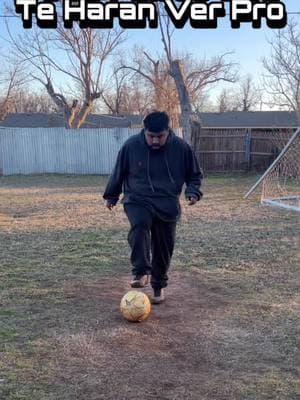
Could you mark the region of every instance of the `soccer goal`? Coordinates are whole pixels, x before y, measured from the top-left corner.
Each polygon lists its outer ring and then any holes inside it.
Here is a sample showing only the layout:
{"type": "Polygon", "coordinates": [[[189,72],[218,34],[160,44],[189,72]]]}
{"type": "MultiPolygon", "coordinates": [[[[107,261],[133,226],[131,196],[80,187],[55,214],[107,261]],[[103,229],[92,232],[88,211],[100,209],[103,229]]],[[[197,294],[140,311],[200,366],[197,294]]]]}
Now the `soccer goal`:
{"type": "Polygon", "coordinates": [[[265,172],[244,196],[245,199],[252,193],[253,193],[258,186],[262,185],[261,200],[262,204],[281,207],[292,210],[300,211],[300,128],[298,128],[286,144],[277,157],[265,172]]]}

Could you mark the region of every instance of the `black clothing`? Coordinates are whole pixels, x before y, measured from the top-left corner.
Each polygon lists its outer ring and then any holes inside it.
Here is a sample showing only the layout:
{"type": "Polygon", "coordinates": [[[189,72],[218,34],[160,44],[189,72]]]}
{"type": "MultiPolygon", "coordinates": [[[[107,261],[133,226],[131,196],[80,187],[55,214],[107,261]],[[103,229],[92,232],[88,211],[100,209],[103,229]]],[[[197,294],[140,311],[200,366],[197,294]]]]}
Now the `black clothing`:
{"type": "Polygon", "coordinates": [[[124,208],[131,225],[128,240],[132,251],[131,260],[133,266],[132,273],[136,275],[151,274],[151,284],[154,289],[159,289],[167,286],[168,277],[167,273],[174,248],[176,223],[180,216],[180,208],[179,199],[184,183],[186,184],[185,194],[186,198],[192,196],[200,200],[202,194],[200,190],[202,174],[195,156],[190,146],[183,140],[170,131],[165,145],[158,149],[151,149],[145,140],[144,129],[140,133],[128,139],[119,151],[115,167],[106,187],[103,197],[112,204],[116,204],[123,189],[124,196],[122,200],[124,208]],[[149,256],[152,252],[152,260],[149,256]]]}
{"type": "Polygon", "coordinates": [[[119,152],[116,164],[108,183],[103,198],[116,205],[123,188],[124,196],[122,202],[125,204],[141,204],[150,211],[158,214],[160,218],[166,221],[176,221],[180,215],[179,197],[181,193],[183,184],[186,183],[185,193],[186,197],[193,196],[200,200],[202,194],[199,189],[201,184],[202,174],[195,156],[190,146],[183,140],[170,131],[166,144],[159,149],[152,150],[145,142],[144,129],[139,134],[135,135],[127,140],[119,152]]]}
{"type": "Polygon", "coordinates": [[[124,209],[130,222],[131,228],[128,235],[128,241],[132,250],[131,255],[131,262],[133,266],[132,271],[133,275],[141,276],[146,274],[151,275],[151,286],[155,289],[163,288],[167,286],[168,277],[167,273],[170,265],[170,262],[173,252],[175,240],[176,222],[165,222],[160,219],[141,206],[132,204],[125,204],[124,209]],[[150,258],[150,249],[151,247],[152,261],[150,258]]]}

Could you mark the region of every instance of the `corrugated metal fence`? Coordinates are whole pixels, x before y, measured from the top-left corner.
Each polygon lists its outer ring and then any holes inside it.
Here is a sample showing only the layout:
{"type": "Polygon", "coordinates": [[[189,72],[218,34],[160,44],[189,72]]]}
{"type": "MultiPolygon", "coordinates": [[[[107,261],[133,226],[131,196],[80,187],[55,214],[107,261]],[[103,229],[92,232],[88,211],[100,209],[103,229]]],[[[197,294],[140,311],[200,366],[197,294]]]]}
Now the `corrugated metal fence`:
{"type": "Polygon", "coordinates": [[[0,175],[28,174],[41,173],[103,174],[110,174],[112,170],[118,151],[124,142],[132,135],[138,133],[140,129],[117,128],[111,129],[84,129],[76,130],[60,128],[5,128],[0,130],[0,175]]]}

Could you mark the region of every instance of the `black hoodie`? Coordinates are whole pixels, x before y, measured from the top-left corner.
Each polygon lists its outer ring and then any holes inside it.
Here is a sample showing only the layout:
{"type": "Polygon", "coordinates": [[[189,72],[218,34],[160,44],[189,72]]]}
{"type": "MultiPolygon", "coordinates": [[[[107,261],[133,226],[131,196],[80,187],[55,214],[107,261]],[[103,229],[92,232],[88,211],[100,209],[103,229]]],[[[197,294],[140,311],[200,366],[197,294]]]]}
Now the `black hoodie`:
{"type": "Polygon", "coordinates": [[[133,136],[127,140],[118,153],[117,161],[104,193],[103,198],[110,201],[111,203],[116,204],[123,189],[124,196],[122,200],[123,204],[139,204],[147,208],[165,221],[176,221],[180,215],[179,197],[184,183],[186,184],[185,193],[186,197],[193,196],[200,200],[203,193],[199,190],[203,176],[198,164],[197,160],[190,146],[182,139],[177,136],[171,130],[168,136],[166,144],[160,148],[154,150],[149,147],[145,139],[144,129],[138,134],[133,136]]]}

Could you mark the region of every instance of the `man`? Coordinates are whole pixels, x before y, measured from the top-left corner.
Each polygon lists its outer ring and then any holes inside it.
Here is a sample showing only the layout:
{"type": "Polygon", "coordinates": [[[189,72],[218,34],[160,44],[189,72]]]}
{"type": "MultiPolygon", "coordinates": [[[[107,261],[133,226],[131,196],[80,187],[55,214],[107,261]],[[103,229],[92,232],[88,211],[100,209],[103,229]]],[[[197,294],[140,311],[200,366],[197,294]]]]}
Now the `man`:
{"type": "Polygon", "coordinates": [[[128,241],[131,248],[131,262],[133,266],[132,272],[134,276],[130,286],[140,288],[147,285],[151,275],[151,285],[154,291],[152,303],[158,304],[165,300],[163,288],[167,287],[168,271],[174,247],[176,223],[180,216],[180,209],[179,198],[184,183],[186,184],[185,195],[189,205],[193,205],[202,198],[202,194],[199,189],[201,185],[202,174],[195,156],[190,146],[183,140],[175,135],[169,127],[169,116],[163,112],[154,112],[147,115],[143,122],[145,128],[138,134],[133,136],[126,141],[119,152],[115,166],[103,196],[106,201],[106,206],[111,210],[116,204],[123,189],[123,198],[124,210],[129,220],[131,227],[128,236],[128,241]]]}

